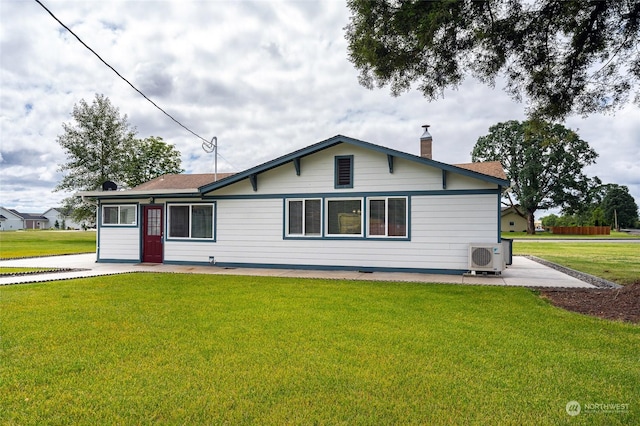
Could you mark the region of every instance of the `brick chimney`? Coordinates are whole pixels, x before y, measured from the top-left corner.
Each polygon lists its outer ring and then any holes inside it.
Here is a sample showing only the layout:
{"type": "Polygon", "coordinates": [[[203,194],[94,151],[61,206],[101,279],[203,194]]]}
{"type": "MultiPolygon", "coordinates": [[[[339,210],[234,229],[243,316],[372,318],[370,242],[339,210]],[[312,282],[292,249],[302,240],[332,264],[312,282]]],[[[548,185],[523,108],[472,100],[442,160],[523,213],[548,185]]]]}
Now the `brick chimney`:
{"type": "Polygon", "coordinates": [[[428,131],[429,125],[423,125],[424,132],[420,138],[420,156],[424,158],[432,159],[432,137],[428,131]]]}

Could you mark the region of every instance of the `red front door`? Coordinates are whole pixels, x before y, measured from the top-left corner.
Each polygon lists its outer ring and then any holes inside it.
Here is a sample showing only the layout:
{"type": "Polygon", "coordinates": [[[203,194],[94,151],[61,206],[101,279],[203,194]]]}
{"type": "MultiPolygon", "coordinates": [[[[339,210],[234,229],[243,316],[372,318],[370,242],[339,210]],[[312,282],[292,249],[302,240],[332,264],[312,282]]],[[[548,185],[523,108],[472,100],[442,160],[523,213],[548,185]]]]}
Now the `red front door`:
{"type": "Polygon", "coordinates": [[[162,263],[163,259],[163,216],[162,212],[163,210],[161,206],[144,206],[143,215],[143,252],[142,261],[150,263],[162,263]]]}

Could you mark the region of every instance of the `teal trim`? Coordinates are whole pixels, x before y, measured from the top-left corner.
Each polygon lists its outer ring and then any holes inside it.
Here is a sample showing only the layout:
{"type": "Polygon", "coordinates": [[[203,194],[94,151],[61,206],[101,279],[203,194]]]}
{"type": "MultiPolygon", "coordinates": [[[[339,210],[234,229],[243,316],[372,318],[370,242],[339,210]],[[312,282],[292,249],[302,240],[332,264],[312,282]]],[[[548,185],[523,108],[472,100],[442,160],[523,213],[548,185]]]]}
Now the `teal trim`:
{"type": "Polygon", "coordinates": [[[102,230],[101,225],[102,220],[101,219],[101,213],[102,209],[101,206],[101,200],[98,199],[97,212],[97,216],[96,221],[97,219],[96,228],[96,256],[97,262],[100,258],[100,250],[101,230],[102,230]]]}
{"type": "Polygon", "coordinates": [[[199,243],[214,243],[217,241],[214,239],[203,239],[183,238],[177,238],[175,237],[171,239],[167,238],[163,241],[166,243],[180,242],[199,243]]]}
{"type": "MultiPolygon", "coordinates": [[[[163,243],[170,242],[196,242],[215,243],[217,240],[217,204],[215,200],[202,200],[204,201],[184,202],[166,202],[164,209],[165,216],[164,225],[165,230],[164,233],[163,243]],[[212,239],[192,238],[183,238],[173,237],[172,239],[169,235],[169,207],[175,205],[182,206],[186,205],[190,206],[193,205],[213,205],[213,214],[212,227],[213,225],[212,239]]],[[[191,216],[189,222],[189,226],[191,226],[191,216]]]]}
{"type": "MultiPolygon", "coordinates": [[[[361,266],[320,265],[298,264],[246,263],[222,262],[216,262],[214,266],[222,268],[255,268],[278,269],[307,270],[330,271],[357,271],[374,273],[379,272],[417,273],[426,274],[461,275],[469,271],[465,269],[445,269],[423,268],[405,268],[383,267],[361,266]]],[[[188,263],[179,263],[175,262],[174,264],[190,264],[188,263]]],[[[201,265],[207,263],[200,262],[196,263],[201,265]]],[[[168,264],[171,262],[164,262],[168,264]]]]}
{"type": "Polygon", "coordinates": [[[203,186],[198,189],[201,194],[222,188],[247,178],[253,174],[263,173],[279,166],[318,152],[342,143],[353,145],[422,164],[474,178],[487,182],[506,187],[510,184],[508,180],[486,175],[466,169],[396,150],[341,135],[336,136],[280,157],[239,173],[209,184],[203,186]]]}
{"type": "Polygon", "coordinates": [[[412,199],[411,197],[407,197],[407,235],[406,239],[411,242],[412,218],[411,211],[412,206],[411,205],[412,199]]]}
{"type": "Polygon", "coordinates": [[[108,229],[119,228],[139,228],[141,215],[140,210],[140,202],[130,203],[132,202],[126,203],[118,202],[114,200],[113,202],[99,202],[98,222],[97,227],[103,227],[108,229]],[[132,205],[136,207],[136,224],[103,224],[102,219],[103,207],[114,206],[126,206],[130,206],[132,205]]]}
{"type": "Polygon", "coordinates": [[[141,263],[141,259],[136,260],[132,260],[112,259],[102,259],[98,258],[95,263],[119,263],[132,264],[141,263]]]}
{"type": "Polygon", "coordinates": [[[346,189],[354,187],[354,155],[342,155],[340,156],[334,156],[334,189],[346,189]],[[340,184],[340,175],[339,164],[342,160],[349,160],[349,182],[345,184],[345,183],[340,184]]]}
{"type": "Polygon", "coordinates": [[[315,193],[293,193],[273,194],[239,195],[217,196],[209,196],[202,197],[202,201],[213,200],[235,200],[258,199],[300,198],[338,198],[351,197],[355,198],[360,197],[384,197],[388,196],[392,197],[397,196],[434,196],[457,195],[492,195],[498,193],[498,189],[479,189],[475,190],[437,190],[415,191],[399,191],[345,192],[315,193]]]}
{"type": "Polygon", "coordinates": [[[301,159],[298,157],[293,160],[294,166],[296,173],[297,176],[300,176],[301,172],[301,159]]]}
{"type": "Polygon", "coordinates": [[[127,194],[126,191],[118,192],[115,194],[109,194],[109,191],[105,191],[105,195],[90,197],[88,198],[94,198],[98,200],[110,200],[110,202],[124,204],[122,200],[133,199],[148,199],[149,197],[153,197],[157,203],[157,199],[178,198],[197,198],[201,196],[201,192],[187,193],[180,193],[174,194],[170,193],[156,194],[151,192],[148,194],[127,194]]]}
{"type": "Polygon", "coordinates": [[[163,264],[170,265],[192,266],[210,266],[212,267],[219,266],[217,262],[215,264],[211,262],[207,262],[177,261],[164,261],[163,264]]]}
{"type": "Polygon", "coordinates": [[[401,196],[396,195],[358,196],[353,195],[341,197],[335,197],[332,193],[331,196],[321,197],[283,197],[282,230],[282,236],[283,240],[305,240],[309,241],[318,240],[331,240],[335,241],[342,240],[351,241],[355,240],[380,241],[411,241],[411,197],[403,195],[401,196]],[[403,237],[383,236],[367,236],[368,214],[369,198],[377,199],[382,198],[405,198],[407,201],[406,205],[407,211],[407,235],[403,237]],[[345,236],[340,236],[333,234],[327,234],[327,229],[326,222],[327,216],[326,201],[337,198],[348,198],[362,200],[361,210],[363,218],[363,231],[361,235],[345,236]],[[314,235],[304,236],[300,235],[290,236],[287,233],[287,226],[288,222],[287,213],[287,200],[305,200],[307,199],[320,199],[322,204],[321,210],[322,214],[321,221],[321,226],[322,230],[321,235],[314,235]]]}
{"type": "Polygon", "coordinates": [[[500,186],[498,187],[497,206],[497,233],[498,237],[497,238],[497,242],[501,243],[501,207],[502,191],[502,187],[500,186]]]}
{"type": "Polygon", "coordinates": [[[282,198],[282,238],[283,240],[287,238],[287,221],[288,223],[287,215],[288,211],[287,206],[287,200],[286,198],[282,198]]]}

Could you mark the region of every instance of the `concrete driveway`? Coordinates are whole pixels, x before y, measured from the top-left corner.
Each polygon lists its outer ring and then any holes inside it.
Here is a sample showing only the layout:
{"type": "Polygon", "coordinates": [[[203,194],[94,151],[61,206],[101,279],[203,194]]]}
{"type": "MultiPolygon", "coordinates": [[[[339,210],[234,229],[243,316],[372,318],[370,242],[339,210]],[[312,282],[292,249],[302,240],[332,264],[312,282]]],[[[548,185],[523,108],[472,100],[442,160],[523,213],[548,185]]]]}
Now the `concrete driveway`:
{"type": "Polygon", "coordinates": [[[151,264],[95,263],[96,254],[88,254],[57,256],[0,261],[0,267],[36,267],[73,269],[69,271],[0,277],[0,285],[41,282],[138,272],[155,272],[255,276],[265,276],[383,281],[463,284],[470,285],[490,285],[528,287],[577,288],[595,288],[595,286],[524,257],[514,256],[512,265],[499,276],[471,276],[411,273],[391,273],[381,272],[367,273],[355,271],[325,271],[309,270],[245,268],[227,269],[214,266],[196,266],[151,264]]]}

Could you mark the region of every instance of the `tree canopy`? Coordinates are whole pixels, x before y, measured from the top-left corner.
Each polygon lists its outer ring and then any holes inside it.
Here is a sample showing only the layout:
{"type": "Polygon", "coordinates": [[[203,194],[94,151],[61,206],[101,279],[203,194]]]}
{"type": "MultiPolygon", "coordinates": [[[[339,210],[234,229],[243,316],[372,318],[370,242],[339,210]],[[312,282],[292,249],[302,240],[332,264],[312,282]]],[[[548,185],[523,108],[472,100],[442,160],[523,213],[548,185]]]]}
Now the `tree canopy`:
{"type": "Polygon", "coordinates": [[[165,143],[161,137],[154,137],[152,136],[141,140],[137,140],[129,147],[128,160],[125,164],[125,172],[124,183],[130,187],[134,187],[164,174],[171,173],[182,173],[180,153],[173,145],[165,143]]]}
{"type": "Polygon", "coordinates": [[[55,190],[98,190],[104,181],[109,180],[117,182],[123,182],[125,175],[124,160],[134,141],[136,132],[129,124],[126,115],[120,116],[118,108],[114,107],[106,96],[98,94],[90,105],[83,99],[73,107],[72,115],[73,121],[62,125],[64,132],[58,136],[57,141],[63,149],[67,157],[67,162],[59,166],[59,171],[63,173],[63,177],[55,190]]]}
{"type": "Polygon", "coordinates": [[[636,226],[638,221],[638,206],[634,199],[629,192],[628,187],[614,184],[607,185],[605,194],[602,200],[601,208],[602,208],[605,220],[612,226],[618,225],[619,228],[632,228],[636,226]]]}
{"type": "Polygon", "coordinates": [[[447,88],[457,88],[468,74],[493,87],[498,77],[506,78],[505,91],[518,101],[527,100],[531,117],[561,119],[575,113],[584,115],[615,110],[628,102],[631,94],[640,105],[640,0],[540,0],[533,2],[521,0],[432,0],[347,0],[352,14],[346,29],[349,59],[360,72],[359,82],[367,88],[390,86],[393,96],[408,91],[414,82],[429,101],[441,97],[447,88]]]}
{"type": "Polygon", "coordinates": [[[525,122],[513,121],[499,123],[491,127],[488,134],[479,138],[471,154],[473,161],[500,161],[503,165],[512,185],[510,189],[516,200],[507,191],[508,204],[512,205],[519,204],[528,222],[527,233],[535,233],[534,215],[537,210],[558,207],[577,211],[591,194],[592,180],[584,174],[583,168],[595,162],[598,154],[573,131],[559,124],[530,120],[525,122]]]}
{"type": "MultiPolygon", "coordinates": [[[[127,115],[121,116],[118,109],[103,95],[97,94],[91,105],[82,99],[73,108],[71,122],[62,124],[63,132],[56,138],[66,155],[66,162],[59,165],[59,171],[63,173],[63,177],[56,187],[55,191],[89,191],[101,189],[103,183],[108,180],[124,186],[134,186],[165,173],[182,173],[180,155],[173,145],[167,145],[161,138],[153,137],[142,140],[136,139],[136,131],[128,122],[127,115]]],[[[92,222],[95,218],[95,205],[70,196],[64,202],[66,208],[72,211],[71,216],[78,222],[87,221],[92,222]]]]}

